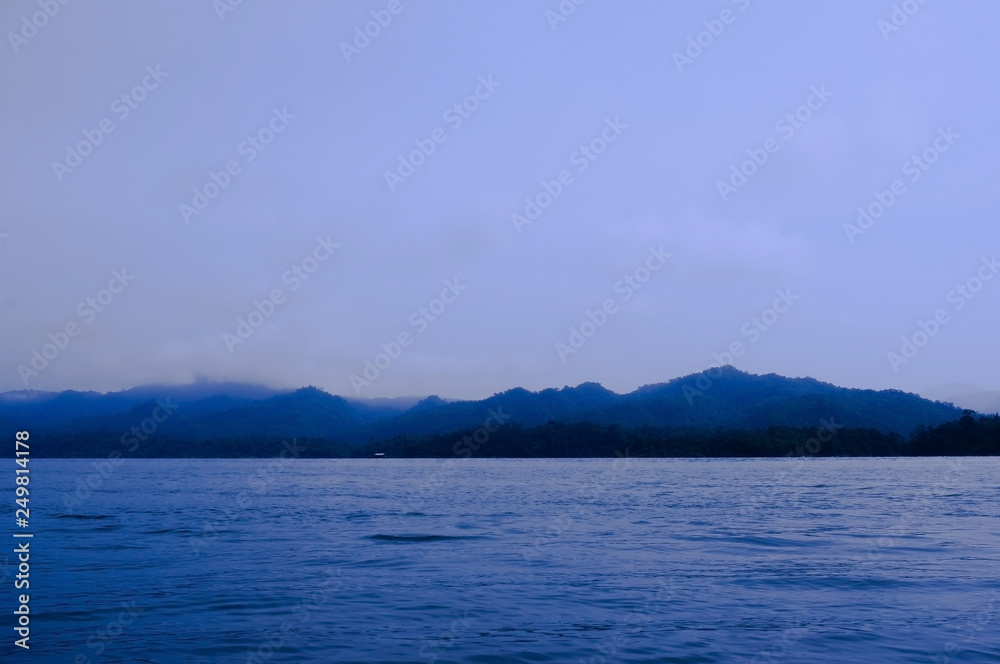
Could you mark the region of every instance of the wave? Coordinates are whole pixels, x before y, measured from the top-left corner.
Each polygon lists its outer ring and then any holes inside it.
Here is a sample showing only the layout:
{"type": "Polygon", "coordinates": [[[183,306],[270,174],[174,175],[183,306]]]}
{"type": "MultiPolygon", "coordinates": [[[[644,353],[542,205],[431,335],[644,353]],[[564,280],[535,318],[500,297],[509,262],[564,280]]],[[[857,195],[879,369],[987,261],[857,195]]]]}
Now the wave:
{"type": "Polygon", "coordinates": [[[409,542],[424,542],[473,539],[480,539],[482,536],[460,536],[438,535],[401,535],[381,534],[369,535],[368,539],[380,541],[409,542]]]}

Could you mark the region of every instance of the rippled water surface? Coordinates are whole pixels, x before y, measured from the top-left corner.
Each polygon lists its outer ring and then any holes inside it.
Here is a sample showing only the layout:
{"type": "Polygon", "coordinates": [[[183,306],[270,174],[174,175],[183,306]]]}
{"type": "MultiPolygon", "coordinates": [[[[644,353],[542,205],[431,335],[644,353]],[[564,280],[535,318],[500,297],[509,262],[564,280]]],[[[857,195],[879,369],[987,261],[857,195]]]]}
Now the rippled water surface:
{"type": "MultiPolygon", "coordinates": [[[[3,660],[47,662],[778,662],[1000,662],[1000,459],[584,460],[253,460],[128,460],[100,476],[90,460],[32,460],[31,654],[12,646],[13,562],[5,566],[3,660]]],[[[12,482],[3,482],[4,501],[13,505],[12,482]]],[[[0,555],[13,561],[10,545],[0,555]]]]}

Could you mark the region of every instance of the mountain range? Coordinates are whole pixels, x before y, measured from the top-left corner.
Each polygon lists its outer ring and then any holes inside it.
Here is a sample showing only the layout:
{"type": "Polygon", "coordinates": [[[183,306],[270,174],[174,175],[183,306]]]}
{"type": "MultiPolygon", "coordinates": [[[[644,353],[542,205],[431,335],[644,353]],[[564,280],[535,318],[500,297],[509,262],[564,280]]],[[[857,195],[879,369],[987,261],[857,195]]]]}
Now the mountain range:
{"type": "Polygon", "coordinates": [[[34,437],[59,437],[61,449],[72,451],[75,440],[102,438],[117,440],[135,427],[146,434],[186,442],[222,439],[320,437],[353,446],[405,436],[430,436],[483,426],[489,417],[528,428],[550,422],[708,430],[755,430],[770,427],[817,427],[826,419],[845,427],[908,435],[922,427],[936,426],[960,418],[962,408],[896,390],[879,391],[844,388],[810,378],[789,378],[773,374],[753,375],[727,366],[618,394],[595,383],[532,392],[522,388],[511,389],[481,400],[449,401],[440,398],[346,399],[311,386],[288,392],[257,385],[203,382],[184,386],[144,386],[113,393],[16,391],[0,394],[0,426],[5,432],[28,429],[34,437]]]}

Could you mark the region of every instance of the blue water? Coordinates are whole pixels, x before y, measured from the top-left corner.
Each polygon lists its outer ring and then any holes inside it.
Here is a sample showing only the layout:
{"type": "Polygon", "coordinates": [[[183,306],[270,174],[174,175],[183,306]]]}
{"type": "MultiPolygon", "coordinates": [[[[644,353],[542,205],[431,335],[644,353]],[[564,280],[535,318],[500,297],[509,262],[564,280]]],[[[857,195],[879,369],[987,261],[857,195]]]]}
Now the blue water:
{"type": "MultiPolygon", "coordinates": [[[[31,651],[13,648],[13,566],[3,567],[3,661],[64,662],[700,662],[1000,662],[1000,537],[998,531],[1000,459],[574,460],[129,460],[100,474],[89,460],[31,460],[31,651]]],[[[3,500],[13,505],[12,481],[1,481],[3,500]]],[[[13,478],[13,463],[5,461],[3,477],[13,478]]]]}

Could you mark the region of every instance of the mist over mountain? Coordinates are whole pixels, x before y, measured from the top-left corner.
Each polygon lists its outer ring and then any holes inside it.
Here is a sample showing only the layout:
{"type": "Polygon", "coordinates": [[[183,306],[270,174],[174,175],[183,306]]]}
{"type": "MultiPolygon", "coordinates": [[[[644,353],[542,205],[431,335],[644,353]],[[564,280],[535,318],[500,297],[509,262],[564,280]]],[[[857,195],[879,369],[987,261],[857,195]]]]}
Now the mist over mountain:
{"type": "Polygon", "coordinates": [[[155,399],[168,399],[174,403],[187,405],[189,413],[225,410],[272,397],[292,390],[279,390],[261,385],[227,382],[198,381],[187,385],[144,385],[117,392],[106,393],[73,391],[51,392],[23,390],[0,393],[0,417],[25,419],[30,423],[38,422],[43,426],[122,412],[140,404],[155,399]]]}
{"type": "Polygon", "coordinates": [[[1000,391],[986,390],[974,385],[958,383],[944,385],[921,392],[921,396],[933,400],[952,404],[961,408],[973,410],[985,414],[995,414],[1000,413],[1000,391]]]}
{"type": "Polygon", "coordinates": [[[433,436],[482,426],[489,420],[531,428],[551,422],[641,428],[760,430],[770,427],[813,428],[828,420],[845,427],[903,435],[958,419],[963,409],[896,390],[876,391],[844,388],[812,379],[749,374],[727,366],[618,394],[595,383],[532,392],[517,387],[477,401],[446,401],[438,397],[387,399],[345,399],[311,386],[290,392],[230,383],[181,386],[145,386],[119,392],[7,393],[0,395],[0,424],[5,430],[30,429],[35,441],[58,436],[60,449],[69,453],[86,439],[88,450],[97,441],[117,441],[134,428],[180,444],[225,439],[322,437],[350,446],[408,436],[433,436]]]}
{"type": "Polygon", "coordinates": [[[995,414],[1000,413],[1000,391],[984,391],[980,392],[954,395],[944,400],[959,407],[969,409],[986,414],[995,414]]]}

